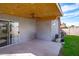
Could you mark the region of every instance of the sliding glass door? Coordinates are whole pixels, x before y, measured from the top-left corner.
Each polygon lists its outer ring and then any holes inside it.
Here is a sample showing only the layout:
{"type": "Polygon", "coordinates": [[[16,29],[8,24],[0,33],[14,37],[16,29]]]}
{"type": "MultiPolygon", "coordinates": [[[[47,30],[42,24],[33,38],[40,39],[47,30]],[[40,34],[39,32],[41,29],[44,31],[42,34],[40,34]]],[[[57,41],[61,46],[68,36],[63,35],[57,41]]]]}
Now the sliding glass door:
{"type": "Polygon", "coordinates": [[[12,44],[15,44],[19,42],[19,23],[18,22],[8,21],[0,20],[0,47],[12,44]]]}

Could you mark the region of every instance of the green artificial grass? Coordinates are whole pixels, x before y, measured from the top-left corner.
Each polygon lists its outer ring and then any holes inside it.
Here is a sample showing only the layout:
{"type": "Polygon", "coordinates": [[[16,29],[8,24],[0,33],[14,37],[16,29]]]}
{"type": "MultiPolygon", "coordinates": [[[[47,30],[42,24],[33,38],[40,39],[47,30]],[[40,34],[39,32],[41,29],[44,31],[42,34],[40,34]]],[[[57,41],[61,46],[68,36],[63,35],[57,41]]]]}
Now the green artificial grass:
{"type": "Polygon", "coordinates": [[[72,35],[69,35],[65,36],[65,37],[64,41],[65,39],[65,43],[62,49],[62,55],[65,56],[79,56],[79,36],[72,35]]]}

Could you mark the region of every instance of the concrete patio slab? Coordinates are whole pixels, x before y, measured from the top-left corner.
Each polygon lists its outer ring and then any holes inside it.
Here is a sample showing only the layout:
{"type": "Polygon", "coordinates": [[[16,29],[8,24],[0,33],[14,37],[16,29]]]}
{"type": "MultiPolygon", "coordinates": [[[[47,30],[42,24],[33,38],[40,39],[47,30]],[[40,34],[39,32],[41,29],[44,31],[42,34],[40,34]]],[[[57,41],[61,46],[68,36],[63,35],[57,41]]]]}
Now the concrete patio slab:
{"type": "Polygon", "coordinates": [[[16,45],[6,46],[6,47],[2,47],[2,48],[0,48],[0,55],[10,55],[11,56],[11,55],[25,55],[28,56],[29,55],[29,56],[32,56],[33,55],[33,56],[58,56],[60,50],[62,46],[61,43],[56,43],[57,42],[47,41],[47,40],[38,40],[39,39],[29,40],[30,41],[24,42],[25,43],[15,44],[16,45]],[[30,55],[29,55],[30,54],[30,55]]]}

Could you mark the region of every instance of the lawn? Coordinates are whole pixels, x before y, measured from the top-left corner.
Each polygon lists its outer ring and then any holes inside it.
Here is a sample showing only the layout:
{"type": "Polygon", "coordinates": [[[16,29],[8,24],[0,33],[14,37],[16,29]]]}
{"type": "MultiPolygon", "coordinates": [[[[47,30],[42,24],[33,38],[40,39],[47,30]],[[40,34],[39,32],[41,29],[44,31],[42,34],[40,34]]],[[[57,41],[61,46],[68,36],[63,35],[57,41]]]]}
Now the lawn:
{"type": "Polygon", "coordinates": [[[65,37],[65,43],[61,51],[62,55],[65,56],[79,56],[79,36],[72,35],[68,35],[66,36],[65,37]]]}

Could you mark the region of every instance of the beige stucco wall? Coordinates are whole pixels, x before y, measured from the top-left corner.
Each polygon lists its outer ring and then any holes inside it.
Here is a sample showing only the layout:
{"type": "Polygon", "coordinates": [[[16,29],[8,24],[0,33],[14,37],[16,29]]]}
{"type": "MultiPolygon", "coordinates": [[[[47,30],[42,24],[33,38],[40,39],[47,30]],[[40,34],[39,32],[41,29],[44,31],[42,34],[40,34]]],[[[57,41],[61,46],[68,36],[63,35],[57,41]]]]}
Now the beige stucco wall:
{"type": "Polygon", "coordinates": [[[35,20],[31,19],[27,19],[19,17],[16,17],[8,15],[4,15],[0,14],[0,20],[12,20],[16,22],[19,22],[19,27],[20,33],[18,38],[17,39],[19,40],[16,40],[16,43],[24,42],[33,38],[33,34],[35,34],[36,28],[35,24],[35,20]]]}

